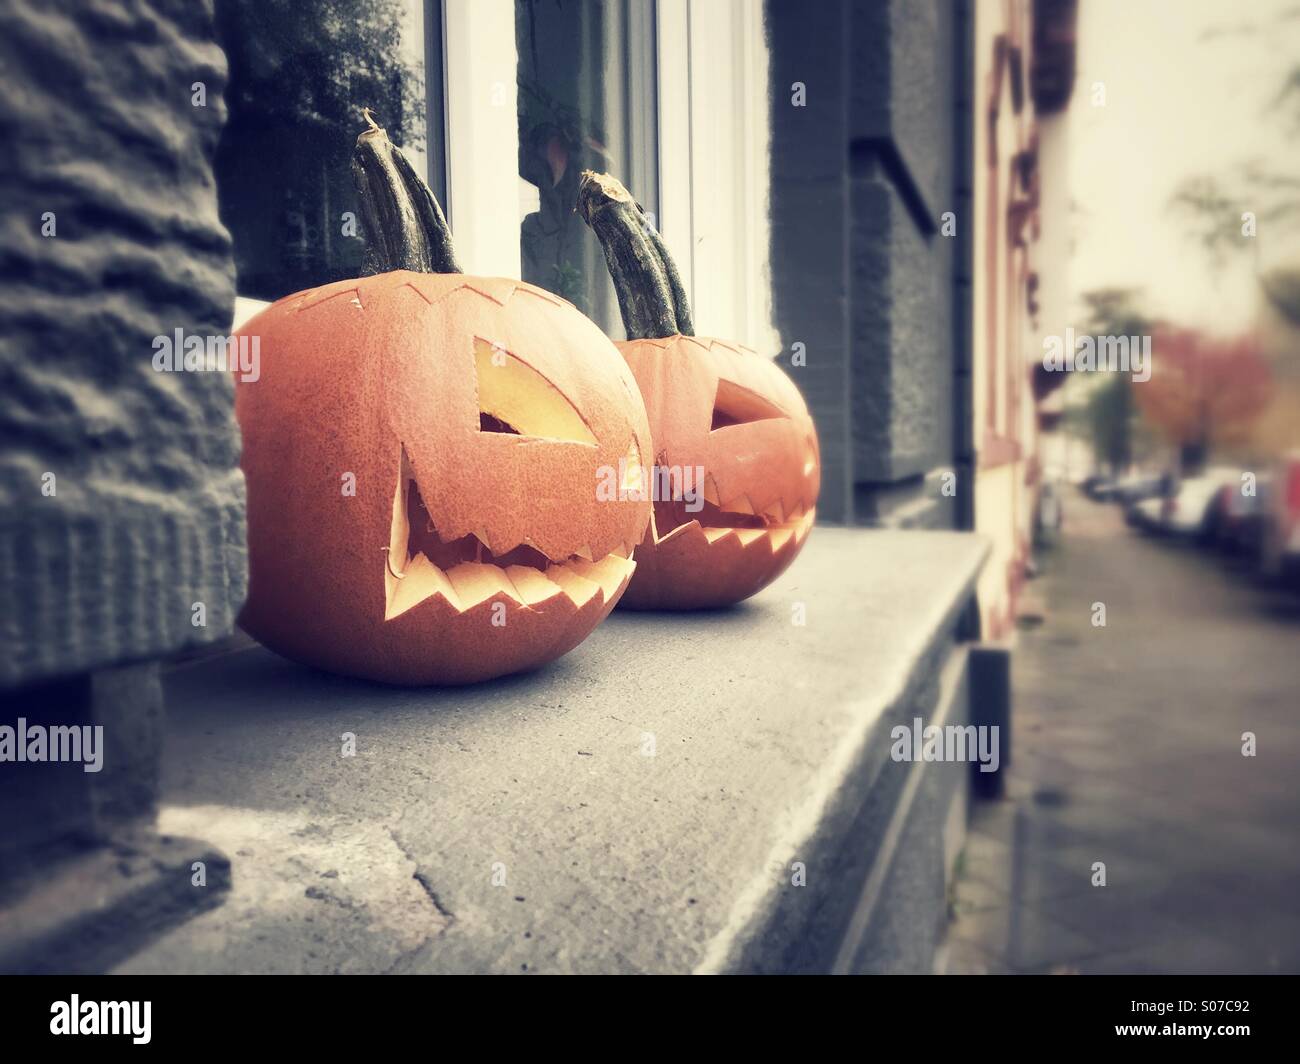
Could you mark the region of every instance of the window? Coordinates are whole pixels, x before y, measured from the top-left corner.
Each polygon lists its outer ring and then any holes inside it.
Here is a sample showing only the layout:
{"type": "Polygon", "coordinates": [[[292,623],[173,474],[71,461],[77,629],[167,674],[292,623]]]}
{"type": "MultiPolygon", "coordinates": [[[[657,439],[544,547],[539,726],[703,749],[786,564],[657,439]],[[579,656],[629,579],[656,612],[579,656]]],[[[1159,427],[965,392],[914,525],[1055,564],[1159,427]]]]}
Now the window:
{"type": "MultiPolygon", "coordinates": [[[[441,76],[426,79],[425,4],[419,0],[216,0],[217,36],[229,60],[230,80],[226,94],[229,117],[216,153],[216,169],[221,216],[233,237],[239,295],[264,301],[359,273],[364,247],[359,231],[346,223],[356,210],[350,163],[355,137],[365,125],[360,111],[368,105],[417,166],[425,168],[426,145],[434,139],[441,160],[440,120],[431,134],[425,115],[441,116],[441,76]],[[437,97],[431,109],[425,83],[431,84],[437,97]]],[[[434,182],[435,191],[445,184],[440,173],[434,182]]]]}
{"type": "Polygon", "coordinates": [[[728,337],[775,356],[779,342],[772,327],[768,269],[767,59],[761,5],[753,0],[216,0],[218,36],[230,60],[229,121],[218,149],[217,170],[222,216],[235,241],[240,324],[270,299],[359,273],[363,260],[363,234],[346,228],[348,212],[356,212],[349,159],[367,105],[433,188],[447,214],[461,264],[468,274],[522,278],[567,297],[616,339],[625,335],[600,246],[573,209],[579,173],[585,168],[614,172],[650,213],[678,263],[700,334],[728,337]]]}
{"type": "Polygon", "coordinates": [[[583,169],[614,173],[652,216],[658,209],[658,168],[655,57],[655,3],[644,0],[516,0],[519,172],[522,179],[520,241],[523,279],[560,294],[586,313],[611,336],[624,336],[616,299],[599,243],[575,210],[579,177],[583,169]]]}

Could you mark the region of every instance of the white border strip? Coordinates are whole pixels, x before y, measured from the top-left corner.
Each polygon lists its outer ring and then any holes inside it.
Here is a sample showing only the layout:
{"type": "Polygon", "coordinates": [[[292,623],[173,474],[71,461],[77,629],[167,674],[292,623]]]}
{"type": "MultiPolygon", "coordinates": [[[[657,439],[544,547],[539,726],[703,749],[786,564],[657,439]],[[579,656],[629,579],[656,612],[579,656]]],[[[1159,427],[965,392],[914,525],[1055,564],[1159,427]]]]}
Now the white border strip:
{"type": "Polygon", "coordinates": [[[695,302],[694,269],[694,232],[692,202],[691,72],[690,51],[689,0],[658,0],[657,11],[659,206],[658,229],[675,261],[686,293],[693,306],[695,302]]]}
{"type": "Polygon", "coordinates": [[[458,258],[466,274],[518,278],[521,273],[518,158],[517,66],[514,0],[444,0],[448,191],[446,208],[458,258]]]}

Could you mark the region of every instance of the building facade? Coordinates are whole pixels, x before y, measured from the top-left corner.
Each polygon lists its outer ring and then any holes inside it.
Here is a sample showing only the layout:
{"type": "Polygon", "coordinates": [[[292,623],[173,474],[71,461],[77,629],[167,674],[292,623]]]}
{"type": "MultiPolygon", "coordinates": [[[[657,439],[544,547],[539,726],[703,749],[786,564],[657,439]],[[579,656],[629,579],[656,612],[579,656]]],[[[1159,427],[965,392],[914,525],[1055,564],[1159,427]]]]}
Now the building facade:
{"type": "Polygon", "coordinates": [[[972,331],[974,435],[976,455],[974,527],[993,544],[993,553],[981,577],[978,595],[984,638],[1004,641],[1012,635],[1018,600],[1032,554],[1040,484],[1044,468],[1039,432],[1051,419],[1044,405],[1065,377],[1047,373],[1042,367],[1043,335],[1062,332],[1068,320],[1068,136],[1065,118],[1073,84],[1075,5],[1071,0],[1006,1],[975,5],[975,41],[973,186],[975,203],[975,259],[972,331]]]}

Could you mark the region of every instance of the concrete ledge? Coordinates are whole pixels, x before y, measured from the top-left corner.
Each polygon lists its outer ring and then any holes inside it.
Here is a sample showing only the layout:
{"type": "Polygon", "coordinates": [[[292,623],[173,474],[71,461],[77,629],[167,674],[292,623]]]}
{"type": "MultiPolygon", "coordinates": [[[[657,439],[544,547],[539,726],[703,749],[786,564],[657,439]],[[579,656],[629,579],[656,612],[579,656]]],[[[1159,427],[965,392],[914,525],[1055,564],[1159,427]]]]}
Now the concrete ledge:
{"type": "MultiPolygon", "coordinates": [[[[791,571],[751,602],[727,612],[673,615],[616,613],[575,652],[539,673],[461,690],[391,689],[314,673],[258,648],[195,664],[170,675],[161,830],[198,833],[232,856],[233,884],[228,903],[177,928],[121,966],[122,971],[662,972],[789,969],[829,971],[856,910],[909,769],[888,760],[888,728],[942,706],[956,622],[987,551],[982,540],[963,534],[818,528],[791,571]],[[345,732],[355,735],[356,756],[341,756],[345,732]]],[[[870,924],[890,923],[893,892],[881,890],[870,924]]],[[[866,936],[852,949],[854,966],[872,966],[866,936]]],[[[931,926],[943,915],[929,906],[918,920],[931,926]]],[[[948,805],[934,800],[940,837],[948,805]]],[[[942,902],[942,869],[933,889],[942,902]]]]}

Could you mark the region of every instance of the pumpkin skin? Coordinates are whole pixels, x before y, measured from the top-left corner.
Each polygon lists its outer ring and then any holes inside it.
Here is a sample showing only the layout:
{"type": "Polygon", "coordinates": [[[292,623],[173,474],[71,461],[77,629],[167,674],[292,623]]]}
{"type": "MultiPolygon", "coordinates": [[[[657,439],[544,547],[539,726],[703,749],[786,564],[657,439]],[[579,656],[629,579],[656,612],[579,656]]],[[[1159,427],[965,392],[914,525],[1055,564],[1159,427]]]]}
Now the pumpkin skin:
{"type": "Polygon", "coordinates": [[[261,379],[236,382],[236,411],[244,436],[243,468],[247,483],[251,591],[239,622],[277,653],[327,670],[397,684],[453,684],[477,681],[543,665],[578,645],[613,608],[635,567],[629,556],[649,523],[648,500],[599,501],[596,488],[601,470],[649,453],[649,425],[631,373],[601,330],[563,299],[520,281],[399,270],[322,287],[283,298],[246,324],[241,333],[261,337],[261,379]],[[355,496],[342,491],[346,473],[355,475],[355,496]]]}
{"type": "Polygon", "coordinates": [[[685,609],[719,607],[739,602],[769,584],[793,562],[813,524],[820,481],[819,450],[814,426],[799,390],[778,366],[749,349],[716,339],[678,335],[617,343],[633,373],[648,411],[655,466],[660,470],[704,469],[704,508],[695,514],[680,502],[656,501],[651,522],[635,554],[637,568],[621,605],[638,609],[685,609]]]}

